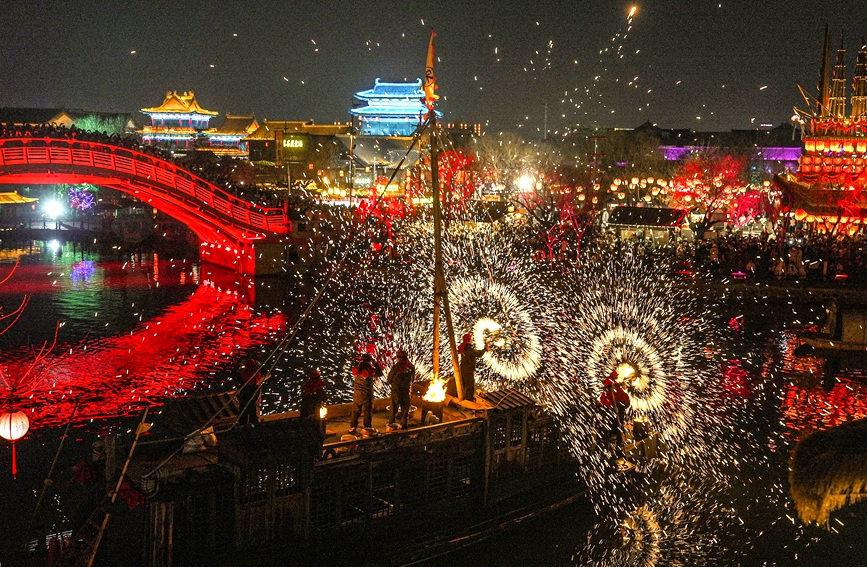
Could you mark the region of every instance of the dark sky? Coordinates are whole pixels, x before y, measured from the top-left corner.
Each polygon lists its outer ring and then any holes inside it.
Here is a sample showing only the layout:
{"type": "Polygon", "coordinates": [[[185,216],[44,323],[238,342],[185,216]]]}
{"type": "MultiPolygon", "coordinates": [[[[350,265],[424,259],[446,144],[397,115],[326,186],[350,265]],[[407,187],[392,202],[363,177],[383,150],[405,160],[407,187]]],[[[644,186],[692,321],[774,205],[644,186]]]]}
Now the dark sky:
{"type": "Polygon", "coordinates": [[[204,108],[220,112],[253,113],[260,119],[313,119],[321,123],[347,120],[353,93],[371,87],[375,78],[411,81],[423,73],[429,29],[436,29],[440,107],[448,121],[481,122],[489,133],[507,129],[533,138],[540,135],[547,103],[550,131],[562,132],[567,125],[632,127],[649,120],[663,127],[688,127],[703,131],[748,128],[788,120],[800,99],[796,83],[813,88],[816,84],[824,24],[829,23],[836,42],[842,28],[846,31],[851,76],[857,39],[867,34],[867,1],[753,0],[648,0],[633,3],[607,0],[470,1],[282,0],[193,2],[182,0],[97,1],[93,0],[42,1],[4,0],[0,2],[0,106],[59,106],[126,113],[161,103],[167,90],[193,90],[204,108]],[[634,18],[628,19],[630,6],[638,6],[634,18]]]}

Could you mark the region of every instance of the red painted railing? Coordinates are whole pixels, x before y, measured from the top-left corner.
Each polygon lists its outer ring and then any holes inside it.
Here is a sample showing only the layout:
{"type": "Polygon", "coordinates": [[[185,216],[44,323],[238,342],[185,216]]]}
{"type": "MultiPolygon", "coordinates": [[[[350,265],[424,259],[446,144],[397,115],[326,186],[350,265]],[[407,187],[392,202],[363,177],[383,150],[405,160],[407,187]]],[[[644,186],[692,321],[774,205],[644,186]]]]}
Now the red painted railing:
{"type": "Polygon", "coordinates": [[[285,234],[291,231],[291,226],[282,208],[261,207],[238,198],[188,171],[168,161],[132,149],[95,142],[70,139],[46,138],[14,138],[0,140],[0,174],[25,170],[31,167],[57,166],[86,174],[109,172],[113,175],[118,174],[128,180],[154,188],[166,196],[185,203],[190,212],[212,216],[214,224],[226,223],[236,228],[247,229],[260,233],[259,238],[268,234],[285,234]]]}

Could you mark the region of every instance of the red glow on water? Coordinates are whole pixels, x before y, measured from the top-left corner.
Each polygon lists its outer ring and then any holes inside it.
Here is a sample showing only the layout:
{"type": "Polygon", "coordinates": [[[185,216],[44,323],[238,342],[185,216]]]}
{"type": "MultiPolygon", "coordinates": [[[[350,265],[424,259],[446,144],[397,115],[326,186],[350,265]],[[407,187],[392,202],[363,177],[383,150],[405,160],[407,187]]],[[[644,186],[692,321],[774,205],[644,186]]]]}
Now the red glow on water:
{"type": "Polygon", "coordinates": [[[741,365],[740,360],[730,360],[723,365],[721,372],[725,391],[732,396],[743,398],[749,398],[752,392],[752,388],[749,379],[749,374],[741,365]]]}
{"type": "Polygon", "coordinates": [[[800,438],[814,431],[823,430],[858,419],[867,418],[867,384],[838,377],[836,383],[830,391],[826,391],[820,384],[810,388],[789,384],[784,391],[783,402],[783,419],[787,429],[795,433],[796,438],[800,438]]]}
{"type": "MultiPolygon", "coordinates": [[[[183,395],[185,390],[206,385],[209,374],[231,366],[239,356],[250,349],[273,340],[275,335],[286,328],[286,320],[282,313],[261,314],[240,302],[235,294],[224,293],[207,286],[199,286],[187,300],[166,310],[162,315],[142,323],[129,332],[69,348],[59,346],[51,353],[48,371],[15,396],[12,406],[27,413],[33,428],[63,424],[70,419],[76,400],[81,397],[74,421],[123,416],[138,413],[143,407],[158,405],[168,397],[183,395]]],[[[26,359],[31,353],[22,349],[19,353],[9,353],[6,364],[14,364],[16,359],[26,359]]]]}

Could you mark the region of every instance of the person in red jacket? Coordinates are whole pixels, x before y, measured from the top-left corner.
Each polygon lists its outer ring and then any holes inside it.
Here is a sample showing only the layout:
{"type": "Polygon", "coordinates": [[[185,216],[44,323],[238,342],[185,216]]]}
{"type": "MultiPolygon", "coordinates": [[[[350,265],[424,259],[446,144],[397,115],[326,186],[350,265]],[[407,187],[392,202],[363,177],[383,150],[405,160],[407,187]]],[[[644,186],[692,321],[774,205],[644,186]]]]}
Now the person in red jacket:
{"type": "Polygon", "coordinates": [[[624,444],[624,425],[626,421],[626,410],[630,405],[630,399],[629,395],[622,387],[619,381],[617,372],[614,369],[603,382],[603,386],[604,390],[600,398],[600,403],[615,410],[613,414],[615,419],[612,424],[612,432],[617,438],[620,445],[624,444]]]}

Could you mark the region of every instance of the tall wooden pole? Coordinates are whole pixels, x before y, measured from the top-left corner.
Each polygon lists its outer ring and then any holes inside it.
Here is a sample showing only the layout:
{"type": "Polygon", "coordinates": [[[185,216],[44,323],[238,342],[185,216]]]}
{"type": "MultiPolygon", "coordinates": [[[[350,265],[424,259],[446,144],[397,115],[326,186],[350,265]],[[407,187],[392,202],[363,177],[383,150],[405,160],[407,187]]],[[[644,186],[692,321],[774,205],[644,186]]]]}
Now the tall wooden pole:
{"type": "Polygon", "coordinates": [[[463,399],[463,388],[460,375],[460,369],[457,354],[457,348],[453,325],[448,300],[448,293],[445,281],[442,247],[442,210],[441,206],[438,167],[438,150],[436,120],[436,113],[431,109],[429,123],[429,135],[431,147],[430,156],[434,214],[435,260],[434,293],[434,323],[433,368],[434,376],[439,377],[440,368],[439,351],[440,308],[445,316],[447,333],[450,347],[456,386],[459,398],[463,399]]]}

